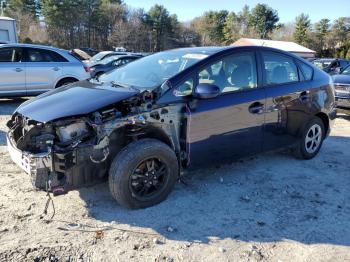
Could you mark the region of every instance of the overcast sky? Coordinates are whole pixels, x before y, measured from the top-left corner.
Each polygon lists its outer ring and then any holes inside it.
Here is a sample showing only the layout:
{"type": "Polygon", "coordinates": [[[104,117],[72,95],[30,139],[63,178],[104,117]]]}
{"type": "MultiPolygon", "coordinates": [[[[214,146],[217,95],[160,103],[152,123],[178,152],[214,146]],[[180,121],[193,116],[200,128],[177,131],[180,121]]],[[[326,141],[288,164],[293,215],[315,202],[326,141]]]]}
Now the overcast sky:
{"type": "Polygon", "coordinates": [[[225,9],[230,11],[239,12],[246,3],[251,7],[253,7],[259,3],[265,3],[277,10],[280,18],[280,22],[293,22],[296,16],[303,12],[310,15],[309,16],[312,22],[316,22],[323,18],[327,18],[333,20],[342,16],[350,16],[350,0],[271,0],[267,1],[261,0],[248,0],[244,1],[232,0],[124,0],[124,3],[132,7],[139,8],[144,8],[146,11],[155,4],[163,4],[171,14],[177,14],[180,21],[187,21],[209,10],[220,10],[225,9]]]}

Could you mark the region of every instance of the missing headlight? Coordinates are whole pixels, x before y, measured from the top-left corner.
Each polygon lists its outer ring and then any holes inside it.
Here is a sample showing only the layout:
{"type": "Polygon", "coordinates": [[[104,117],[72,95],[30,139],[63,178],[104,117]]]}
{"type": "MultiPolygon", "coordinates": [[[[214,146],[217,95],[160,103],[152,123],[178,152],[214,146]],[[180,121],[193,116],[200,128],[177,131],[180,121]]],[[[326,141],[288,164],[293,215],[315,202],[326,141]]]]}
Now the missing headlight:
{"type": "Polygon", "coordinates": [[[60,143],[67,144],[68,144],[77,140],[79,140],[88,135],[89,131],[86,123],[84,122],[77,122],[65,126],[61,126],[57,128],[56,129],[56,133],[59,139],[60,143]]]}

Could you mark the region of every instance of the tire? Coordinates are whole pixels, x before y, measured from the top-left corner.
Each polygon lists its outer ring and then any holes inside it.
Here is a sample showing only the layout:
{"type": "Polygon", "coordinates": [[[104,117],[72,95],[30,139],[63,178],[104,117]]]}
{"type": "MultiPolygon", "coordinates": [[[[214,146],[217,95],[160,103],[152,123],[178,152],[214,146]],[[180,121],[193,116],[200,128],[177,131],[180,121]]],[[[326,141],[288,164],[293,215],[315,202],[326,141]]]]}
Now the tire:
{"type": "Polygon", "coordinates": [[[295,156],[300,159],[307,159],[305,160],[311,159],[317,155],[319,151],[322,146],[323,141],[325,137],[325,130],[323,122],[320,118],[314,116],[304,127],[301,134],[301,138],[294,150],[295,156]],[[309,139],[314,138],[314,141],[309,139]],[[318,133],[321,132],[321,134],[318,133]]]}
{"type": "Polygon", "coordinates": [[[62,79],[64,80],[60,80],[57,84],[55,88],[58,88],[63,86],[68,85],[72,83],[77,82],[77,80],[71,79],[62,79]]]}
{"type": "Polygon", "coordinates": [[[177,180],[179,171],[178,160],[173,150],[165,144],[155,139],[143,139],[133,142],[128,145],[116,156],[112,162],[109,173],[109,186],[111,194],[121,206],[132,209],[143,208],[155,205],[165,200],[173,188],[177,180]],[[167,174],[160,176],[163,179],[153,183],[157,184],[150,185],[147,183],[152,183],[152,179],[154,172],[148,177],[148,171],[143,175],[141,166],[148,170],[149,167],[147,163],[153,163],[153,167],[160,166],[163,171],[158,173],[167,174]],[[139,195],[143,188],[147,191],[156,190],[151,195],[143,197],[139,195]],[[144,180],[146,174],[150,181],[145,184],[144,180]],[[140,186],[142,188],[140,192],[136,192],[140,186]],[[156,189],[157,185],[161,188],[156,189]]]}

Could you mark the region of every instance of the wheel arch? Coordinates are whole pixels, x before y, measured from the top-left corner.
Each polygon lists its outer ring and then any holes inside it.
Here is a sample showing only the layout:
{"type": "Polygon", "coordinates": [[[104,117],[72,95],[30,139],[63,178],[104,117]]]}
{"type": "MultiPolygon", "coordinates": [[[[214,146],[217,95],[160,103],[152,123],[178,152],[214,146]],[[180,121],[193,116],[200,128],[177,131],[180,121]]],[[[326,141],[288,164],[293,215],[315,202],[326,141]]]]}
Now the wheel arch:
{"type": "MultiPolygon", "coordinates": [[[[173,142],[171,138],[167,135],[165,131],[159,127],[155,127],[154,125],[148,125],[142,128],[141,128],[139,132],[135,134],[138,141],[140,139],[150,138],[158,140],[164,143],[170,147],[171,149],[175,151],[175,147],[173,142]]],[[[129,134],[132,135],[132,134],[133,133],[129,134]]]]}
{"type": "Polygon", "coordinates": [[[55,83],[55,87],[56,89],[59,85],[61,83],[68,80],[73,80],[74,82],[79,81],[79,79],[75,77],[71,76],[65,76],[61,78],[55,83]]]}
{"type": "Polygon", "coordinates": [[[164,130],[159,127],[156,127],[152,125],[147,125],[145,126],[126,126],[116,129],[109,135],[110,141],[110,148],[114,148],[111,151],[113,152],[112,155],[116,155],[125,147],[129,144],[134,141],[148,138],[155,139],[169,146],[176,154],[175,145],[172,139],[168,136],[164,130]]]}
{"type": "Polygon", "coordinates": [[[324,125],[325,131],[324,137],[326,137],[329,131],[329,120],[327,114],[323,112],[318,112],[320,113],[315,114],[315,116],[321,119],[324,125]]]}

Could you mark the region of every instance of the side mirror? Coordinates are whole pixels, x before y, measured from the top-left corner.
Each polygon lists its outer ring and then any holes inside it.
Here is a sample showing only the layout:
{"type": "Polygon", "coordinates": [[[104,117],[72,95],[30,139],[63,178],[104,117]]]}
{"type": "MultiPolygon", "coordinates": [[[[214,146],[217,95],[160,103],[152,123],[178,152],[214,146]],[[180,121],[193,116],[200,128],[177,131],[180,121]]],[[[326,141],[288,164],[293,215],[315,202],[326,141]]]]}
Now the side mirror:
{"type": "Polygon", "coordinates": [[[220,93],[220,88],[217,86],[213,84],[201,83],[196,86],[194,92],[194,96],[201,99],[206,99],[213,98],[219,95],[220,93]]]}

